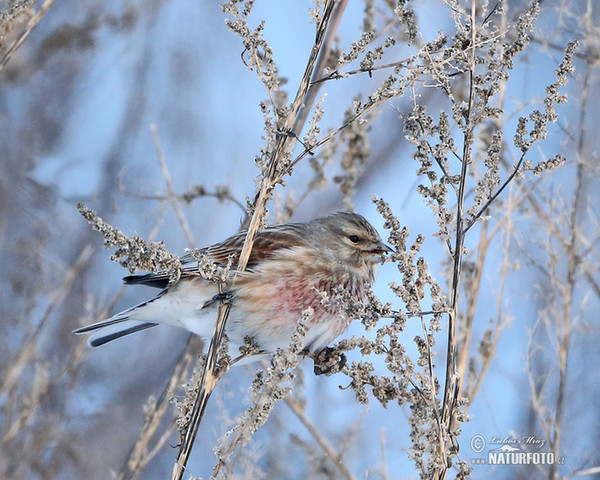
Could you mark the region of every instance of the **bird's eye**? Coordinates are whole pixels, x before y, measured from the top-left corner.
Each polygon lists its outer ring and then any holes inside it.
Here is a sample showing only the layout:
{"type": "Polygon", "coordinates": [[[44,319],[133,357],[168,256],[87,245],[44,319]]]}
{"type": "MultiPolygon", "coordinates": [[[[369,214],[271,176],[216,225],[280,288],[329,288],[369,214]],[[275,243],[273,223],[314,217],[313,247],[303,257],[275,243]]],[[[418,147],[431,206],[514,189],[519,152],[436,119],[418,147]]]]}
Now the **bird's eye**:
{"type": "Polygon", "coordinates": [[[351,242],[355,243],[359,243],[360,239],[357,235],[352,235],[348,236],[348,238],[351,242]]]}

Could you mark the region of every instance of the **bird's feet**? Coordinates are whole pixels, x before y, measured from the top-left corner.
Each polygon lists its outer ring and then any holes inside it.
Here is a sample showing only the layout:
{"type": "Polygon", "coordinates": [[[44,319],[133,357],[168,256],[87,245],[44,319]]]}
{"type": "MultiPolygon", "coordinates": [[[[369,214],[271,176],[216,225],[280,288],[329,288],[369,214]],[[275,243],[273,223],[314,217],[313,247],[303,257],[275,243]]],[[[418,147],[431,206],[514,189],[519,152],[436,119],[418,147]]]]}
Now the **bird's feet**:
{"type": "Polygon", "coordinates": [[[202,308],[206,308],[210,307],[219,302],[226,304],[231,302],[233,298],[233,293],[232,293],[228,291],[220,293],[219,293],[203,304],[202,308]]]}
{"type": "Polygon", "coordinates": [[[339,353],[334,347],[327,347],[310,357],[314,360],[314,371],[315,375],[321,375],[323,374],[328,376],[338,372],[346,365],[347,359],[344,353],[339,353]]]}
{"type": "Polygon", "coordinates": [[[216,302],[219,301],[227,302],[231,300],[233,298],[233,294],[228,291],[217,294],[211,299],[216,302]]]}

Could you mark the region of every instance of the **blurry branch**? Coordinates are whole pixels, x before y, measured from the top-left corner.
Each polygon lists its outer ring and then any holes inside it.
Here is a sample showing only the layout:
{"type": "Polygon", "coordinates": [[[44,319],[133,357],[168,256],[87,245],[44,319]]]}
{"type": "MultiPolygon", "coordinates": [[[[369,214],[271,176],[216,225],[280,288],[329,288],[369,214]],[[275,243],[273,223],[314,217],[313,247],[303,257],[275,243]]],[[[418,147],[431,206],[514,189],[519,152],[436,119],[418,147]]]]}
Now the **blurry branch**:
{"type": "MultiPolygon", "coordinates": [[[[589,60],[585,65],[584,77],[581,92],[581,108],[578,128],[577,161],[573,203],[567,225],[570,236],[566,251],[567,266],[566,279],[566,288],[560,288],[557,280],[557,291],[561,292],[562,297],[563,312],[555,312],[556,322],[556,333],[558,364],[559,368],[558,389],[552,425],[552,435],[549,439],[550,447],[556,459],[560,454],[561,443],[563,428],[563,421],[567,391],[566,391],[568,360],[570,352],[571,338],[574,330],[575,290],[578,284],[578,274],[581,264],[578,248],[579,215],[581,215],[581,205],[584,188],[584,177],[587,173],[584,164],[581,160],[584,156],[585,128],[585,122],[587,111],[587,100],[589,95],[591,66],[589,60]]],[[[549,479],[554,480],[558,478],[557,467],[554,463],[550,465],[549,479]]],[[[587,15],[592,15],[589,9],[587,15]]]]}
{"type": "Polygon", "coordinates": [[[458,372],[461,378],[467,379],[467,384],[463,386],[464,394],[470,400],[471,405],[480,388],[496,352],[500,334],[507,325],[508,321],[503,321],[502,305],[504,298],[504,291],[510,267],[512,229],[512,218],[517,206],[513,200],[513,195],[509,194],[505,214],[488,237],[487,233],[488,221],[483,222],[478,245],[478,251],[475,277],[467,295],[468,308],[465,320],[466,337],[460,345],[459,368],[458,372]],[[476,305],[481,285],[481,277],[489,245],[502,225],[505,239],[502,248],[504,256],[501,268],[499,289],[496,293],[497,300],[496,307],[496,317],[493,328],[489,327],[484,334],[479,346],[478,351],[481,361],[480,372],[471,371],[466,371],[471,369],[467,362],[469,355],[469,351],[476,305]]]}
{"type": "Polygon", "coordinates": [[[116,480],[132,480],[138,477],[157,449],[149,453],[147,451],[150,442],[168,410],[173,395],[176,390],[183,382],[198,352],[201,348],[201,339],[194,335],[189,335],[185,348],[180,356],[174,369],[158,400],[147,407],[146,417],[140,433],[118,475],[116,480]]]}
{"type": "Polygon", "coordinates": [[[577,470],[569,474],[564,475],[560,477],[562,480],[566,480],[572,478],[582,476],[590,476],[600,474],[600,466],[596,466],[594,467],[577,470]]]}
{"type": "Polygon", "coordinates": [[[19,398],[19,402],[17,415],[10,425],[6,425],[1,440],[2,446],[10,443],[23,427],[28,423],[32,421],[36,413],[40,413],[39,405],[48,392],[50,387],[49,383],[50,375],[48,363],[44,362],[35,363],[35,372],[30,386],[31,390],[19,398]]]}
{"type": "Polygon", "coordinates": [[[291,396],[288,396],[283,399],[286,404],[306,428],[315,440],[339,470],[342,475],[348,480],[356,480],[356,478],[349,470],[343,462],[340,454],[335,451],[334,447],[330,445],[328,441],[323,436],[315,425],[307,418],[301,405],[291,396]]]}
{"type": "MultiPolygon", "coordinates": [[[[315,41],[295,99],[292,103],[284,125],[277,125],[277,133],[274,147],[270,154],[270,159],[262,176],[259,190],[254,201],[252,216],[249,223],[245,240],[239,256],[236,275],[244,271],[250,256],[254,238],[263,223],[266,204],[271,197],[273,189],[282,180],[278,173],[279,165],[286,153],[286,143],[291,137],[283,132],[293,131],[294,126],[298,127],[297,120],[302,106],[309,108],[305,101],[309,94],[310,79],[313,75],[316,61],[322,46],[329,21],[335,5],[334,0],[327,0],[317,26],[315,41]]],[[[217,354],[225,332],[225,327],[231,306],[229,302],[222,300],[219,306],[218,315],[209,347],[207,358],[200,383],[199,389],[183,439],[173,468],[171,480],[180,480],[184,473],[198,429],[208,401],[217,383],[222,371],[216,369],[217,361],[217,354]]],[[[219,282],[219,291],[223,294],[225,286],[219,282]]],[[[232,282],[233,286],[236,279],[235,275],[232,282]]],[[[272,109],[276,110],[275,103],[272,109]]]]}
{"type": "Polygon", "coordinates": [[[55,0],[45,0],[38,10],[30,19],[27,24],[25,29],[18,37],[5,53],[0,61],[0,71],[4,68],[12,56],[27,38],[32,31],[40,22],[53,4],[55,0]]]}
{"type": "Polygon", "coordinates": [[[167,191],[167,197],[171,204],[181,225],[190,247],[195,247],[195,243],[192,231],[174,193],[168,168],[164,159],[157,130],[155,125],[151,125],[150,128],[154,141],[158,160],[160,164],[162,174],[167,191]]]}
{"type": "Polygon", "coordinates": [[[93,249],[90,245],[86,245],[71,266],[65,272],[62,283],[50,296],[50,302],[44,313],[32,332],[25,339],[20,347],[18,355],[13,360],[6,362],[7,368],[2,372],[4,377],[0,389],[0,399],[4,419],[0,441],[2,445],[10,444],[26,424],[31,423],[36,414],[40,413],[39,404],[49,395],[52,383],[58,383],[65,373],[73,373],[81,363],[83,355],[83,349],[77,349],[71,355],[66,357],[65,367],[60,372],[51,372],[51,362],[37,361],[36,357],[40,351],[40,339],[50,316],[63,301],[74,285],[89,261],[93,249]],[[16,396],[14,394],[18,384],[23,384],[23,370],[33,365],[35,369],[29,392],[16,396]],[[14,398],[18,399],[18,405],[12,405],[14,398]]]}
{"type": "Polygon", "coordinates": [[[381,475],[383,480],[389,480],[387,469],[387,465],[385,449],[385,442],[386,438],[384,428],[380,432],[381,459],[381,475]]]}
{"type": "MultiPolygon", "coordinates": [[[[547,255],[546,264],[534,259],[534,263],[544,275],[544,287],[552,293],[538,312],[538,319],[530,335],[527,359],[527,369],[533,411],[549,443],[551,451],[556,458],[560,455],[564,430],[563,421],[572,391],[567,389],[569,366],[573,336],[577,328],[577,319],[582,316],[587,300],[577,295],[582,278],[583,258],[594,249],[595,241],[586,240],[583,202],[588,177],[595,167],[588,169],[588,163],[583,160],[586,156],[586,121],[592,70],[595,62],[586,56],[582,83],[579,95],[580,103],[579,120],[574,141],[577,148],[577,156],[575,178],[570,205],[566,209],[561,198],[552,197],[550,201],[551,212],[545,212],[532,196],[527,198],[547,232],[545,248],[547,255]],[[534,363],[539,355],[541,364],[548,365],[548,359],[540,356],[546,354],[535,338],[544,333],[553,346],[558,368],[557,379],[553,379],[556,370],[547,365],[546,371],[536,372],[534,363]],[[555,391],[550,391],[555,384],[555,391]],[[552,287],[548,289],[546,282],[552,287]]],[[[556,464],[551,464],[547,475],[550,480],[597,473],[598,467],[579,471],[560,477],[556,464]]],[[[591,3],[582,21],[586,29],[593,25],[591,3]]]]}
{"type": "Polygon", "coordinates": [[[512,231],[512,217],[519,204],[524,201],[524,196],[514,202],[514,194],[509,194],[507,205],[501,218],[497,220],[492,232],[488,234],[489,221],[483,221],[480,228],[480,235],[477,244],[477,257],[473,267],[472,277],[464,288],[464,294],[466,298],[467,309],[461,331],[464,336],[459,344],[458,371],[460,378],[469,380],[467,385],[460,385],[471,404],[480,387],[487,371],[495,354],[501,332],[506,325],[502,320],[502,303],[504,295],[504,290],[510,265],[510,247],[512,231]],[[496,293],[497,301],[495,326],[486,331],[479,345],[478,353],[482,361],[479,373],[470,370],[475,365],[469,365],[470,353],[470,348],[477,305],[479,297],[485,263],[490,246],[494,238],[500,231],[504,231],[505,243],[502,248],[504,255],[500,276],[500,287],[496,293]]]}
{"type": "MultiPolygon", "coordinates": [[[[583,60],[587,63],[597,63],[600,59],[600,53],[597,49],[593,48],[588,48],[581,52],[575,52],[574,55],[577,58],[583,60]]],[[[531,41],[540,45],[546,48],[549,48],[558,52],[564,52],[564,46],[550,41],[546,38],[533,35],[532,34],[531,41]]],[[[590,36],[586,36],[583,38],[590,38],[590,36]]],[[[590,35],[595,35],[595,33],[590,35]]]]}
{"type": "MultiPolygon", "coordinates": [[[[558,241],[564,250],[568,249],[569,240],[560,228],[560,224],[556,222],[552,215],[542,208],[542,202],[535,197],[531,188],[526,186],[520,190],[522,195],[518,201],[516,207],[525,202],[532,208],[536,216],[541,219],[550,235],[558,241]]],[[[587,246],[586,251],[579,256],[582,261],[600,241],[600,235],[593,242],[586,236],[581,234],[581,232],[576,232],[577,240],[583,245],[587,246]]],[[[585,277],[596,296],[600,299],[600,286],[589,271],[584,272],[585,277]]],[[[538,263],[535,260],[523,247],[523,252],[544,275],[549,276],[550,274],[548,270],[538,263]]],[[[585,261],[581,266],[585,268],[589,266],[585,261]]]]}
{"type": "Polygon", "coordinates": [[[64,276],[63,283],[50,296],[50,302],[44,313],[32,332],[27,337],[24,341],[19,351],[17,358],[12,361],[6,363],[7,366],[3,373],[4,378],[0,387],[0,400],[12,390],[20,379],[23,371],[26,366],[30,364],[37,350],[40,337],[48,320],[55,309],[59,306],[73,286],[90,258],[93,251],[91,245],[86,245],[77,258],[72,266],[66,272],[64,276]]]}
{"type": "MultiPolygon", "coordinates": [[[[246,205],[234,197],[230,191],[228,186],[224,185],[216,185],[214,191],[208,191],[203,185],[195,185],[190,188],[190,190],[182,194],[173,194],[173,198],[180,202],[190,203],[197,198],[206,197],[211,197],[216,198],[219,202],[229,201],[235,204],[246,214],[246,205]]],[[[146,200],[169,201],[169,197],[165,195],[157,195],[138,193],[129,191],[119,183],[119,191],[124,195],[128,197],[146,200]]]]}
{"type": "MultiPolygon", "coordinates": [[[[467,309],[461,331],[464,331],[464,337],[459,345],[458,368],[458,375],[464,380],[466,369],[473,328],[473,322],[480,289],[485,260],[492,237],[487,235],[489,223],[486,220],[481,227],[479,240],[477,244],[477,257],[473,267],[474,269],[473,277],[470,282],[469,288],[464,288],[467,306],[467,309]]],[[[472,396],[468,398],[472,401],[472,396]]]]}

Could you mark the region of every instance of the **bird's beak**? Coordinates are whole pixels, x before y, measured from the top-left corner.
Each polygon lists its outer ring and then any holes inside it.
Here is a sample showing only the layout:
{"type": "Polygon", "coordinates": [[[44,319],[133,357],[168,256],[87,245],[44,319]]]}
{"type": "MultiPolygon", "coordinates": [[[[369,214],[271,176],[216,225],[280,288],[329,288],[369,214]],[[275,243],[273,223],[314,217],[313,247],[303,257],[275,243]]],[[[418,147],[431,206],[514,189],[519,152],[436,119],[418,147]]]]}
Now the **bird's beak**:
{"type": "Polygon", "coordinates": [[[378,263],[383,262],[387,254],[394,253],[394,250],[379,240],[378,242],[374,242],[368,252],[369,253],[368,258],[370,260],[374,263],[378,263]]]}
{"type": "Polygon", "coordinates": [[[396,252],[389,246],[381,242],[381,246],[386,254],[392,254],[396,252]]]}

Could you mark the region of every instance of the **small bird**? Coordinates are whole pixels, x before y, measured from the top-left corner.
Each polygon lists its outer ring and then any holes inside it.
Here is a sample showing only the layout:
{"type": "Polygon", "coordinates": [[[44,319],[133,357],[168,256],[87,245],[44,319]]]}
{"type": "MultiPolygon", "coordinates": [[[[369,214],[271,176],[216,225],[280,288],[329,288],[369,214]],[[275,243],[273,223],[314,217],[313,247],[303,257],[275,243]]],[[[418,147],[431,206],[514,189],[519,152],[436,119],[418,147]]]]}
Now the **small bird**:
{"type": "MultiPolygon", "coordinates": [[[[383,263],[386,254],[392,252],[391,248],[384,244],[374,227],[362,216],[354,213],[340,212],[304,223],[289,223],[268,227],[256,235],[246,270],[239,275],[226,295],[232,306],[225,330],[231,343],[243,346],[246,338],[251,338],[262,351],[273,352],[288,345],[305,311],[312,309],[303,343],[307,354],[318,353],[348,328],[350,319],[324,299],[342,290],[358,300],[365,301],[365,288],[374,282],[378,263],[383,263]]],[[[93,332],[88,344],[96,347],[126,335],[161,324],[181,327],[208,340],[212,335],[220,299],[217,284],[198,275],[198,260],[190,255],[180,258],[182,263],[179,280],[172,284],[168,273],[154,273],[124,277],[124,283],[143,285],[163,289],[153,299],[121,312],[106,320],[75,330],[77,334],[93,332]]],[[[226,265],[230,256],[239,256],[246,234],[244,230],[223,241],[200,251],[217,264],[226,265]]]]}

